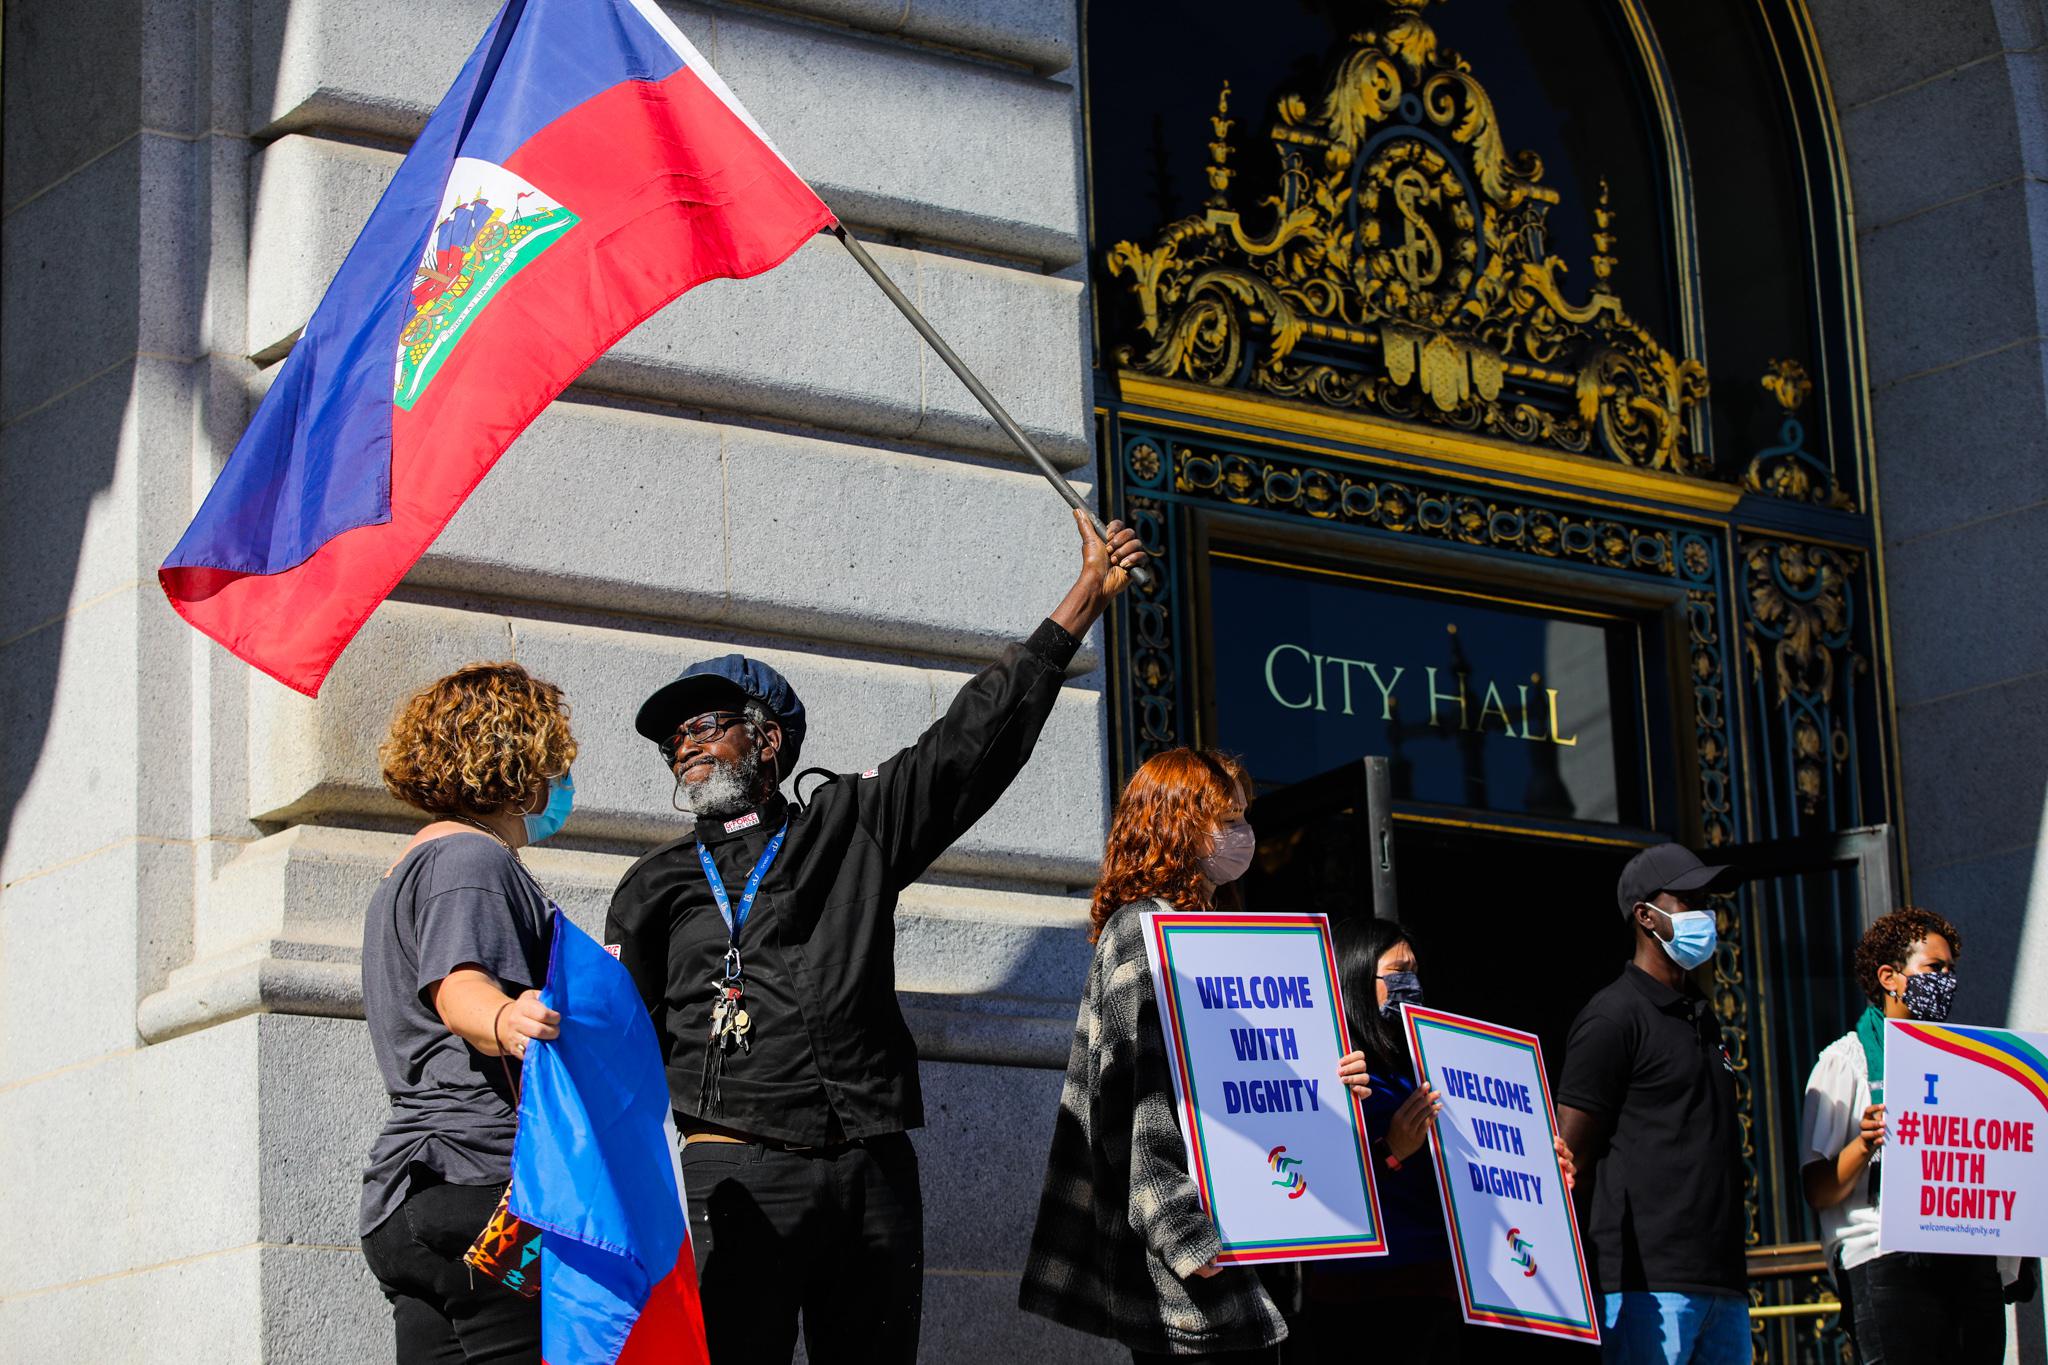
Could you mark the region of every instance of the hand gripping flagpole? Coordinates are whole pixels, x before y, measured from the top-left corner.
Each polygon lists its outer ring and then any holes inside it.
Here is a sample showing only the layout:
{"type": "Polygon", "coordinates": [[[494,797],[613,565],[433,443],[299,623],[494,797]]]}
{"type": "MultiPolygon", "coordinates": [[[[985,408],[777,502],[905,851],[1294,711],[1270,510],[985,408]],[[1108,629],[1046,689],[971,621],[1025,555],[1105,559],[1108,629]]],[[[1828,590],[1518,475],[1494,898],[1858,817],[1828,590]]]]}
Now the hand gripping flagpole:
{"type": "MultiPolygon", "coordinates": [[[[1003,431],[1070,506],[1084,515],[1095,533],[1107,543],[1109,531],[1088,503],[1037,447],[903,292],[843,225],[835,223],[827,230],[843,244],[855,260],[973,395],[1003,431]]],[[[1126,570],[1134,585],[1148,588],[1154,579],[1150,565],[1142,561],[1126,570]]]]}

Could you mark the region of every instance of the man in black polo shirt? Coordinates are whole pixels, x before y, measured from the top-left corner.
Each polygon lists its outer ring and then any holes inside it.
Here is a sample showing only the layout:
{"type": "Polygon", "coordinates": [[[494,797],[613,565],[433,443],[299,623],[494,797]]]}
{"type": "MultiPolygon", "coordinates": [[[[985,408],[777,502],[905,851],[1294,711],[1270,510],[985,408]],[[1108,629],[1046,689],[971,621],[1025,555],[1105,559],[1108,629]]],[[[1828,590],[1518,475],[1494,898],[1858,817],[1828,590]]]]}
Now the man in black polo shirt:
{"type": "Polygon", "coordinates": [[[1557,1098],[1563,1137],[1580,1162],[1582,1196],[1590,1186],[1589,1241],[1594,1279],[1604,1293],[1603,1357],[1606,1361],[1679,1365],[1748,1365],[1751,1355],[1745,1259],[1744,1176],[1734,1074],[1711,1009],[1688,975],[1714,957],[1716,919],[1705,903],[1728,869],[1706,866],[1685,848],[1669,843],[1647,849],[1626,864],[1617,887],[1619,908],[1634,928],[1634,955],[1617,981],[1593,996],[1573,1023],[1557,1098]]]}
{"type": "Polygon", "coordinates": [[[1132,532],[1112,522],[1106,543],[1077,515],[1083,538],[1083,569],[1065,599],[1031,636],[966,683],[946,713],[910,747],[857,776],[827,775],[806,806],[788,804],[777,788],[795,769],[808,718],[790,683],[763,663],[735,654],[693,665],[643,704],[635,728],[660,748],[693,831],[641,858],[620,881],[607,919],[606,940],[632,975],[664,1041],[672,1102],[686,1143],[682,1159],[709,1346],[715,1365],[787,1365],[801,1324],[811,1362],[914,1362],[921,1320],[922,1210],[916,1158],[905,1131],[923,1124],[916,1051],[894,995],[894,916],[898,895],[997,801],[1028,759],[1079,644],[1145,554],[1132,532]]]}

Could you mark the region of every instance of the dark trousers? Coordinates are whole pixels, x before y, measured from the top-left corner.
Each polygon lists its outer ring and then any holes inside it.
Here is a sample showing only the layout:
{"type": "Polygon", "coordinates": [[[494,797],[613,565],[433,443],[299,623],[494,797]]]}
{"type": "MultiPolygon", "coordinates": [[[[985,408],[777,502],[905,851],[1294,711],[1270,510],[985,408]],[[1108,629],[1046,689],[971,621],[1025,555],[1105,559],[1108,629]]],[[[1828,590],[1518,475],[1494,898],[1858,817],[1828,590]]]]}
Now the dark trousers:
{"type": "Polygon", "coordinates": [[[1249,1350],[1208,1353],[1193,1355],[1157,1354],[1133,1350],[1132,1355],[1134,1365],[1275,1365],[1280,1359],[1280,1348],[1276,1346],[1249,1350]]]}
{"type": "Polygon", "coordinates": [[[1462,1314],[1454,1299],[1418,1294],[1363,1297],[1355,1302],[1329,1302],[1310,1298],[1286,1345],[1288,1365],[1335,1365],[1358,1360],[1369,1343],[1372,1355],[1407,1365],[1459,1365],[1461,1354],[1462,1314]]]}
{"type": "Polygon", "coordinates": [[[1881,1256],[1848,1270],[1858,1352],[1863,1365],[1995,1365],[2005,1359],[2005,1315],[2002,1283],[1995,1260],[1989,1257],[1900,1252],[1881,1256]]]}
{"type": "Polygon", "coordinates": [[[800,1321],[811,1365],[839,1365],[843,1362],[913,1365],[919,1340],[923,1254],[921,1197],[916,1156],[907,1135],[895,1134],[792,1153],[761,1143],[697,1142],[685,1146],[682,1163],[712,1365],[786,1365],[792,1357],[800,1321]]]}
{"type": "Polygon", "coordinates": [[[363,1239],[364,1257],[393,1308],[397,1365],[455,1365],[459,1362],[495,1362],[504,1365],[541,1365],[541,1321],[538,1299],[526,1299],[464,1265],[461,1257],[494,1213],[504,1187],[435,1184],[415,1189],[387,1220],[363,1239]]]}

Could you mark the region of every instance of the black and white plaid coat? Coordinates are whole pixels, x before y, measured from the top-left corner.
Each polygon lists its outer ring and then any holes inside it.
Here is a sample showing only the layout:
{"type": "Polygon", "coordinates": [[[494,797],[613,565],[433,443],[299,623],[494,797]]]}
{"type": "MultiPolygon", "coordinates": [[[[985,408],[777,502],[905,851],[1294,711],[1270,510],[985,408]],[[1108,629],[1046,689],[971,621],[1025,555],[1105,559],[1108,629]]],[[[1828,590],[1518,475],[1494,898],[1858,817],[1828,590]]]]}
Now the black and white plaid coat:
{"type": "Polygon", "coordinates": [[[1122,907],[1105,924],[1082,997],[1036,1226],[1022,1279],[1020,1304],[1025,1310],[1148,1353],[1187,1354],[1258,1349],[1284,1340],[1288,1331],[1281,1313],[1257,1272],[1230,1266],[1211,1278],[1193,1274],[1221,1250],[1218,1235],[1189,1175],[1157,1006],[1143,941],[1141,912],[1169,906],[1154,902],[1122,907]]]}

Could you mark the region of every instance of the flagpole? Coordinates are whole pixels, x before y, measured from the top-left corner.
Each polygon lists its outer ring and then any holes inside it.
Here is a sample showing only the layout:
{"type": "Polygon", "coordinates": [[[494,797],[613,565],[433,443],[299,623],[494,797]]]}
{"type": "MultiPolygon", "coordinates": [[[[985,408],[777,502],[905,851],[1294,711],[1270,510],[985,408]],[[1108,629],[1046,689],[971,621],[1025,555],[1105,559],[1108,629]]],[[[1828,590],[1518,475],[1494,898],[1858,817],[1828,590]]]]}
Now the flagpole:
{"type": "MultiPolygon", "coordinates": [[[[1037,447],[903,292],[844,226],[835,222],[829,230],[973,395],[1003,431],[1070,506],[1084,515],[1097,535],[1107,541],[1108,531],[1091,506],[1037,447]]],[[[1150,565],[1142,561],[1127,570],[1133,582],[1140,587],[1150,587],[1153,577],[1150,565]]]]}

